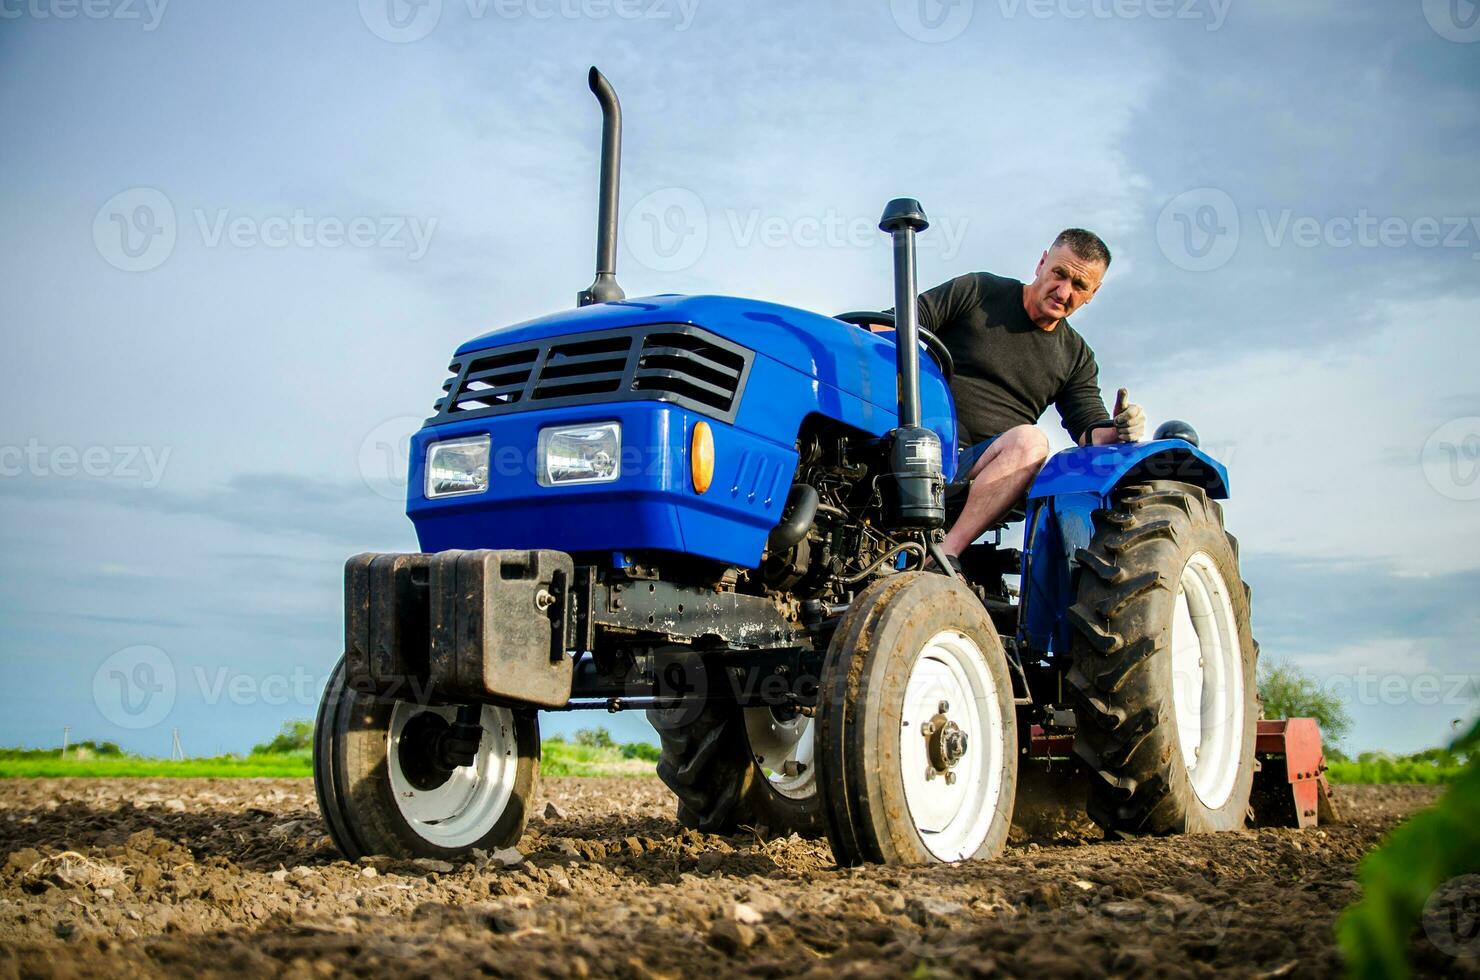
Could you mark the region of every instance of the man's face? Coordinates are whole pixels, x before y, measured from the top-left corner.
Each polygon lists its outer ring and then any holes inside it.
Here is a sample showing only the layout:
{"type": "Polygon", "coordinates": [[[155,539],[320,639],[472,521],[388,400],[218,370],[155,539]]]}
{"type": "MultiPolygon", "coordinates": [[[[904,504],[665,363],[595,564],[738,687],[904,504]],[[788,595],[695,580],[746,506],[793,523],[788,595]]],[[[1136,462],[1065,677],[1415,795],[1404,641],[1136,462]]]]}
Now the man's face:
{"type": "Polygon", "coordinates": [[[1042,255],[1037,268],[1035,278],[1025,289],[1025,309],[1031,319],[1040,324],[1061,320],[1068,317],[1091,299],[1101,284],[1106,268],[1103,263],[1082,258],[1064,245],[1056,245],[1042,255]]]}

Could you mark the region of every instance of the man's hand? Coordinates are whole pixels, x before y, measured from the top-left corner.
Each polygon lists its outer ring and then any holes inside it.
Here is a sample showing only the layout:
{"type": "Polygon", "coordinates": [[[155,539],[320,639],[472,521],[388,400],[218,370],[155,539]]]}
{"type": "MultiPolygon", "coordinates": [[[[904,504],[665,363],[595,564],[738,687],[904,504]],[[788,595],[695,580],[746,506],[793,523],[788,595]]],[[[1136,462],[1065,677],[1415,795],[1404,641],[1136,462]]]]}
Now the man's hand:
{"type": "Polygon", "coordinates": [[[1128,392],[1126,388],[1118,389],[1113,419],[1115,424],[1118,441],[1125,443],[1132,443],[1142,441],[1145,431],[1145,413],[1141,406],[1128,402],[1128,392]]]}

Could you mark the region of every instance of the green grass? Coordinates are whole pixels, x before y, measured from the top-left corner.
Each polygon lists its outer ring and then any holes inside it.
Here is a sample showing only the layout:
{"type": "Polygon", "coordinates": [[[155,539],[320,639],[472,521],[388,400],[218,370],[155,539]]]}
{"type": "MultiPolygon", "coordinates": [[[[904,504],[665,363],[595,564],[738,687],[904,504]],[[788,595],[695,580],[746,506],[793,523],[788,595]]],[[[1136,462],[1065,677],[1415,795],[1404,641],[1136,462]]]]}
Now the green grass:
{"type": "MultiPolygon", "coordinates": [[[[121,777],[144,778],[193,778],[308,777],[312,775],[311,749],[305,746],[281,751],[255,751],[245,756],[228,755],[176,761],[130,755],[107,743],[100,746],[87,743],[70,749],[65,759],[58,749],[0,749],[0,778],[96,778],[121,777]]],[[[541,771],[549,776],[653,776],[657,749],[641,743],[614,744],[602,729],[578,733],[576,743],[557,737],[543,742],[541,771]]]]}
{"type": "Polygon", "coordinates": [[[52,752],[33,756],[17,756],[7,753],[0,761],[0,778],[78,777],[197,778],[303,777],[312,775],[309,758],[297,755],[255,755],[243,757],[224,756],[177,761],[133,756],[100,756],[88,758],[61,758],[59,754],[52,752]]]}
{"type": "Polygon", "coordinates": [[[1359,784],[1424,784],[1431,785],[1450,784],[1465,768],[1460,760],[1449,762],[1411,757],[1367,757],[1356,761],[1337,761],[1328,763],[1328,778],[1334,783],[1359,784]]]}
{"type": "Polygon", "coordinates": [[[1456,746],[1452,748],[1433,748],[1403,756],[1397,756],[1376,752],[1364,752],[1354,760],[1346,758],[1334,749],[1328,753],[1328,778],[1334,782],[1353,784],[1415,784],[1438,785],[1452,783],[1465,768],[1471,754],[1468,748],[1456,746]]]}
{"type": "Polygon", "coordinates": [[[548,776],[654,776],[657,751],[651,746],[640,743],[624,745],[569,742],[559,738],[545,740],[542,745],[541,773],[548,776]]]}

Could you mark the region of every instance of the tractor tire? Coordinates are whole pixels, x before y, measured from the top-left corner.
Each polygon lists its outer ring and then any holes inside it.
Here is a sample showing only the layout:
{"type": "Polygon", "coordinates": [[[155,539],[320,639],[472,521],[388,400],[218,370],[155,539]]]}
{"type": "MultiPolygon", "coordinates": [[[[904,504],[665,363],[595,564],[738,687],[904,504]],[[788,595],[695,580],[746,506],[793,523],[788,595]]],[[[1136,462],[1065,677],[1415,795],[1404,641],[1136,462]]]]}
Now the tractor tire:
{"type": "Polygon", "coordinates": [[[661,755],[656,772],[678,799],[677,816],[680,825],[708,833],[731,834],[745,828],[770,838],[795,834],[810,838],[822,837],[825,829],[816,787],[816,770],[812,763],[812,719],[799,715],[789,719],[777,719],[769,708],[742,708],[730,703],[709,701],[696,712],[691,704],[673,709],[650,709],[647,716],[660,736],[661,755]],[[788,772],[772,769],[756,756],[755,746],[763,739],[777,741],[765,732],[774,727],[791,733],[788,772]]]}
{"type": "Polygon", "coordinates": [[[447,771],[426,763],[425,739],[456,716],[456,709],[365,695],[346,686],[343,658],[331,676],[318,711],[312,747],[314,783],[319,806],[334,844],[351,861],[367,855],[457,860],[476,848],[491,850],[515,845],[522,835],[538,789],[540,746],[536,713],[484,704],[481,710],[482,733],[473,765],[447,771]]]}
{"type": "Polygon", "coordinates": [[[1004,850],[1011,826],[1017,779],[1017,743],[1014,693],[1001,640],[983,605],[964,583],[934,572],[904,572],[882,579],[857,596],[833,635],[824,664],[817,718],[820,777],[830,844],[839,866],[873,863],[907,865],[993,858],[1004,850]]]}
{"type": "Polygon", "coordinates": [[[1067,613],[1073,632],[1068,684],[1076,714],[1075,752],[1090,773],[1087,813],[1110,836],[1228,831],[1245,827],[1255,770],[1256,723],[1261,711],[1256,678],[1257,646],[1250,631],[1250,593],[1240,576],[1236,541],[1224,531],[1221,506],[1197,486],[1171,481],[1157,481],[1121,488],[1109,508],[1093,513],[1094,534],[1088,548],[1076,552],[1076,600],[1067,613]]]}

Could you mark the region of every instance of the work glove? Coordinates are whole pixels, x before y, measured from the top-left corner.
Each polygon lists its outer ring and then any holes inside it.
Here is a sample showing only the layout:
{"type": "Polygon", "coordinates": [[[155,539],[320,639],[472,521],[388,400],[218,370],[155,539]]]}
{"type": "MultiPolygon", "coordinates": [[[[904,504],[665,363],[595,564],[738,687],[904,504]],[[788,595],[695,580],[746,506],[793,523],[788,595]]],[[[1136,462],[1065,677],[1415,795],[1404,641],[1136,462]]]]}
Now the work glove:
{"type": "Polygon", "coordinates": [[[1132,443],[1142,441],[1145,431],[1145,413],[1141,406],[1128,402],[1128,389],[1120,388],[1117,394],[1114,417],[1118,440],[1124,443],[1132,443]]]}

